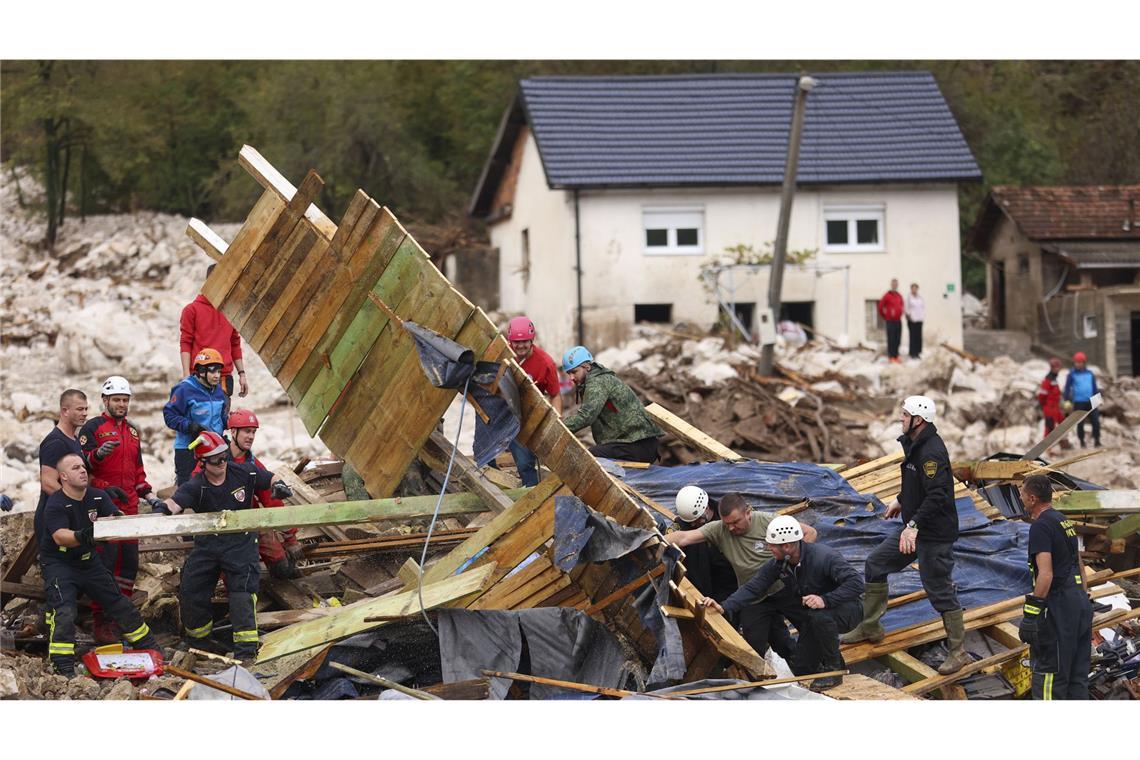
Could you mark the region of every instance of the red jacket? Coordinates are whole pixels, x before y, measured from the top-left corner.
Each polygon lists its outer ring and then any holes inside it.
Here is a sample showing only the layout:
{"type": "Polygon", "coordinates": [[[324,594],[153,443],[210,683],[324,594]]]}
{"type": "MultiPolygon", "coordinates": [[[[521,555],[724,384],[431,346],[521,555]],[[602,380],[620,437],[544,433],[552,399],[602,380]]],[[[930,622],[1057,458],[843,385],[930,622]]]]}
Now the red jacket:
{"type": "Polygon", "coordinates": [[[877,309],[880,317],[886,322],[900,321],[905,310],[903,297],[899,292],[891,290],[886,292],[879,301],[877,309]]]}
{"type": "Polygon", "coordinates": [[[141,452],[141,447],[138,429],[126,419],[117,421],[105,412],[100,416],[89,419],[80,430],[78,440],[87,457],[91,470],[91,486],[102,489],[112,485],[121,489],[127,493],[127,503],[118,505],[125,514],[133,515],[138,514],[139,495],[152,491],[151,485],[147,482],[141,452]],[[94,453],[104,442],[119,441],[120,445],[100,461],[94,453]]]}
{"type": "Polygon", "coordinates": [[[1051,419],[1056,423],[1063,421],[1064,415],[1061,406],[1061,390],[1054,373],[1049,373],[1042,381],[1036,396],[1045,418],[1051,419]]]}
{"type": "Polygon", "coordinates": [[[183,308],[180,319],[180,352],[189,353],[192,359],[203,348],[209,347],[219,351],[224,360],[223,375],[232,375],[233,360],[242,358],[240,336],[224,315],[220,312],[202,295],[198,295],[195,300],[183,308]]]}
{"type": "Polygon", "coordinates": [[[549,354],[535,344],[530,354],[519,366],[534,380],[538,388],[549,397],[559,397],[560,391],[559,377],[553,360],[549,354]]]}

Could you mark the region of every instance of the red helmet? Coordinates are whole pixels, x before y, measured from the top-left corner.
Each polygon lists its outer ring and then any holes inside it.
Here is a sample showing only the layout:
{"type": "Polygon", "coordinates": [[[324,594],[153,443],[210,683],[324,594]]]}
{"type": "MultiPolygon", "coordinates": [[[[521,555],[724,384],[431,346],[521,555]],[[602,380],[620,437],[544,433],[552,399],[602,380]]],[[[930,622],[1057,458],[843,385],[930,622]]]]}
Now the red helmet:
{"type": "Polygon", "coordinates": [[[203,431],[195,440],[190,443],[188,448],[194,451],[196,459],[201,460],[219,454],[228,452],[229,448],[228,444],[222,436],[212,431],[203,431]]]}
{"type": "Polygon", "coordinates": [[[217,365],[220,367],[224,366],[224,362],[223,358],[219,352],[212,348],[207,347],[200,350],[193,360],[191,368],[195,372],[199,366],[204,366],[217,365]]]}
{"type": "Polygon", "coordinates": [[[1049,360],[1049,367],[1055,371],[1061,369],[1063,365],[1062,360],[1056,357],[1054,357],[1049,360]]]}
{"type": "Polygon", "coordinates": [[[259,428],[259,423],[257,417],[252,411],[245,409],[238,409],[232,411],[228,417],[227,428],[232,430],[242,428],[259,428]]]}
{"type": "Polygon", "coordinates": [[[510,320],[508,327],[508,334],[507,336],[509,341],[520,341],[533,340],[536,334],[536,330],[532,321],[527,316],[518,316],[510,320]]]}
{"type": "Polygon", "coordinates": [[[1087,357],[1084,352],[1078,351],[1073,355],[1072,359],[1074,363],[1081,362],[1087,362],[1087,357]]]}

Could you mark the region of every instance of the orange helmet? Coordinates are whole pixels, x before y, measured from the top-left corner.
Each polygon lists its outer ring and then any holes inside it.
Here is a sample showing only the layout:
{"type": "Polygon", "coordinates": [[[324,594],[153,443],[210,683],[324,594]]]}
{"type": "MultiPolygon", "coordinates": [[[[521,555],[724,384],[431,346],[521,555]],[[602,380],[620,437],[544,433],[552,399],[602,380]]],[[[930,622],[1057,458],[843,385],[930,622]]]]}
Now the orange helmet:
{"type": "Polygon", "coordinates": [[[203,431],[196,439],[189,444],[188,448],[194,451],[196,459],[201,460],[209,457],[228,452],[229,446],[225,439],[220,435],[212,431],[203,431]]]}
{"type": "Polygon", "coordinates": [[[217,365],[221,367],[225,366],[223,358],[219,352],[212,348],[207,347],[200,350],[193,360],[191,368],[195,372],[199,366],[204,366],[217,365]]]}
{"type": "Polygon", "coordinates": [[[1073,355],[1072,359],[1074,363],[1081,362],[1086,362],[1087,360],[1086,353],[1079,351],[1073,355]]]}
{"type": "Polygon", "coordinates": [[[257,417],[252,411],[245,409],[232,410],[228,418],[227,425],[227,429],[254,428],[259,428],[259,423],[257,417]]]}

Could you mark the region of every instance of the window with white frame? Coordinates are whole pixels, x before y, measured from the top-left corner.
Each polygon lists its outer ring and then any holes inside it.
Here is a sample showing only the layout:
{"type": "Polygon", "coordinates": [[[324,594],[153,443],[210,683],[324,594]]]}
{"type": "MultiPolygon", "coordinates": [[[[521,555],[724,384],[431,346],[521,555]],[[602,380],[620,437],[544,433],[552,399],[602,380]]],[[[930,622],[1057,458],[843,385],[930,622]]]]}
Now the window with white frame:
{"type": "Polygon", "coordinates": [[[686,208],[649,208],[643,209],[644,244],[646,253],[659,254],[700,254],[704,252],[704,209],[697,207],[686,208]]]}
{"type": "Polygon", "coordinates": [[[879,205],[845,206],[825,206],[824,213],[825,252],[880,252],[885,250],[885,206],[879,205]]]}

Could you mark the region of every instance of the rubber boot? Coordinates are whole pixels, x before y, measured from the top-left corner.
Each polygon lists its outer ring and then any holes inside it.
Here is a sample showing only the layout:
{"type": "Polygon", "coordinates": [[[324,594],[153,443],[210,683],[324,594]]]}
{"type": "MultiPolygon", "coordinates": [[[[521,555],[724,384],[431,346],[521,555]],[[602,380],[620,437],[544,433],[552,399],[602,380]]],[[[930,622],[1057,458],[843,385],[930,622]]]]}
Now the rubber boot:
{"type": "Polygon", "coordinates": [[[959,609],[941,614],[947,636],[948,655],[944,661],[937,669],[940,675],[948,675],[956,672],[975,661],[964,649],[965,630],[963,616],[963,610],[959,609]]]}
{"type": "Polygon", "coordinates": [[[840,643],[845,644],[857,643],[865,640],[874,643],[881,641],[885,635],[885,631],[879,621],[887,608],[888,584],[884,582],[869,582],[865,584],[865,591],[863,603],[863,620],[856,628],[840,637],[840,643]]]}
{"type": "Polygon", "coordinates": [[[58,674],[70,679],[76,677],[75,664],[75,658],[71,656],[49,656],[51,668],[54,673],[58,674]]]}

